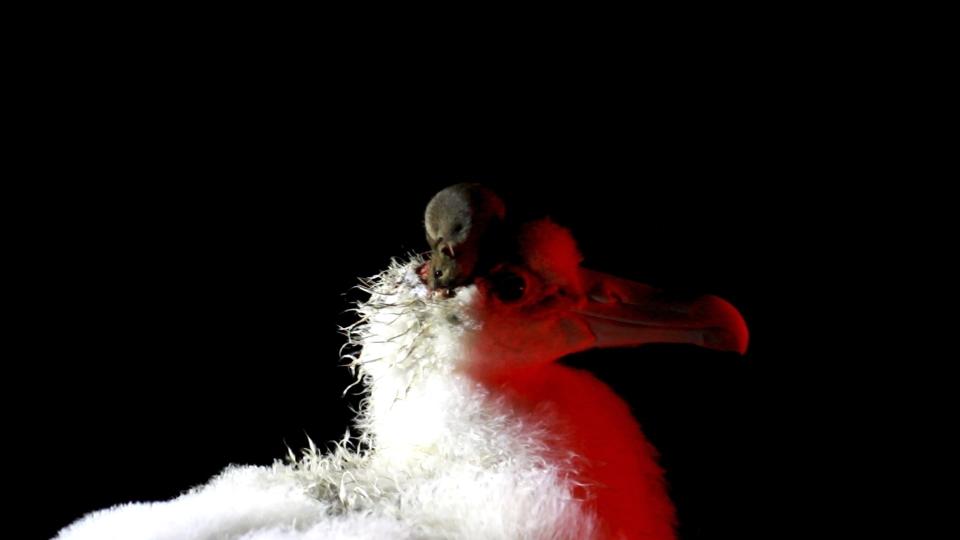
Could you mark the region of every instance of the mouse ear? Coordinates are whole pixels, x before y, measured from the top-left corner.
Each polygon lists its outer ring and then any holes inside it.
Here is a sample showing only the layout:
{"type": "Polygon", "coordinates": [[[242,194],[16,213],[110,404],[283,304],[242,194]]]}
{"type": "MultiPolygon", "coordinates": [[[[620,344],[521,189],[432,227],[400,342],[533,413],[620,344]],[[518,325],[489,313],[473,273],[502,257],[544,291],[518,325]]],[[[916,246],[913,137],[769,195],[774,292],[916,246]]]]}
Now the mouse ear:
{"type": "Polygon", "coordinates": [[[579,269],[582,256],[570,231],[547,218],[543,218],[523,225],[520,229],[519,244],[526,266],[549,281],[565,287],[577,293],[582,293],[581,275],[579,269]]]}

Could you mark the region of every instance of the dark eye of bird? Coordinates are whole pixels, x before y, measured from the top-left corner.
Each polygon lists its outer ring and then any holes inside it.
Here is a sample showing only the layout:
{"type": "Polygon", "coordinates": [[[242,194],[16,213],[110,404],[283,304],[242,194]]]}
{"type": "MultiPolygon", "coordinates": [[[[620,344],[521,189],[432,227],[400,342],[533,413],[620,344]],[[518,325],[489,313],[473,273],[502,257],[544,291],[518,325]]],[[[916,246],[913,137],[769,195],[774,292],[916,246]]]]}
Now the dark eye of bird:
{"type": "Polygon", "coordinates": [[[515,302],[521,299],[524,295],[526,287],[526,283],[522,277],[514,272],[504,271],[491,276],[491,280],[494,294],[503,302],[515,302]]]}
{"type": "Polygon", "coordinates": [[[453,232],[456,233],[457,233],[461,232],[463,228],[462,224],[458,223],[453,227],[453,232]]]}
{"type": "Polygon", "coordinates": [[[434,270],[434,277],[437,278],[441,278],[443,274],[444,273],[440,270],[436,270],[435,272],[434,270]]]}

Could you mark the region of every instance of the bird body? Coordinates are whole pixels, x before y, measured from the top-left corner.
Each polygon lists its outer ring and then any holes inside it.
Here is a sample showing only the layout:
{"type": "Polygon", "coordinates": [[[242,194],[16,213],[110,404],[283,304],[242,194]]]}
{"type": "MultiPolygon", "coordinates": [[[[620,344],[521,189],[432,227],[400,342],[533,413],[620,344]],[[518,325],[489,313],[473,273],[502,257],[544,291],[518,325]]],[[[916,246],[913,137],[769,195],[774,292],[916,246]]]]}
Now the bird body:
{"type": "Polygon", "coordinates": [[[450,295],[438,295],[423,276],[430,263],[417,257],[392,263],[388,269],[361,285],[371,296],[357,307],[361,319],[345,333],[356,351],[345,356],[368,392],[355,425],[360,432],[323,454],[312,447],[301,457],[267,467],[233,467],[199,488],[167,503],[125,505],[90,515],[59,533],[58,540],[210,539],[277,540],[377,538],[554,539],[674,539],[674,513],[653,448],[645,439],[624,402],[591,374],[553,362],[564,355],[593,347],[635,345],[655,341],[682,342],[741,352],[746,348],[746,329],[736,310],[720,299],[708,297],[681,304],[662,303],[650,288],[581,269],[579,252],[568,231],[546,220],[522,226],[516,243],[522,250],[522,260],[493,265],[450,295]]]}

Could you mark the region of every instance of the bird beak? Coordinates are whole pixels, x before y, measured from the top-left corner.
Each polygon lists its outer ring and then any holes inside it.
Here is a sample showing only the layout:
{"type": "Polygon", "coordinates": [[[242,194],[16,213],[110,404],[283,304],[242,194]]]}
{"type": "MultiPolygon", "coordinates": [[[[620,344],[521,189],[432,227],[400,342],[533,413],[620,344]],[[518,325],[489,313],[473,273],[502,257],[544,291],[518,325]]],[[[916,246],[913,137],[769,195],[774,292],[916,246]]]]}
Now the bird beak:
{"type": "Polygon", "coordinates": [[[748,330],[743,318],[735,307],[719,297],[708,295],[690,300],[673,299],[651,286],[588,270],[581,270],[587,301],[575,310],[585,321],[595,337],[594,347],[611,347],[634,346],[649,343],[685,343],[713,349],[745,353],[748,342],[748,330]]]}

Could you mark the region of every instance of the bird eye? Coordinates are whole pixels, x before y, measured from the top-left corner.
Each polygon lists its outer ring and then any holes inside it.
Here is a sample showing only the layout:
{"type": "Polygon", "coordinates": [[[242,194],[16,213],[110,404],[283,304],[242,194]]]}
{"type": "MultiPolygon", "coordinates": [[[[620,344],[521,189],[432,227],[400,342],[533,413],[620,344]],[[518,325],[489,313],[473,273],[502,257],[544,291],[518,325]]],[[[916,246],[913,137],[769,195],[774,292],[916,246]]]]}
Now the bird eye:
{"type": "Polygon", "coordinates": [[[511,271],[502,271],[491,276],[492,290],[495,295],[503,302],[509,303],[518,301],[523,298],[526,288],[526,283],[523,277],[516,273],[511,271]]]}
{"type": "Polygon", "coordinates": [[[462,231],[463,229],[463,225],[460,223],[456,223],[458,224],[455,224],[452,230],[454,233],[458,233],[462,231]]]}
{"type": "Polygon", "coordinates": [[[434,277],[439,279],[440,278],[444,275],[443,274],[442,270],[435,270],[434,273],[434,277]]]}

